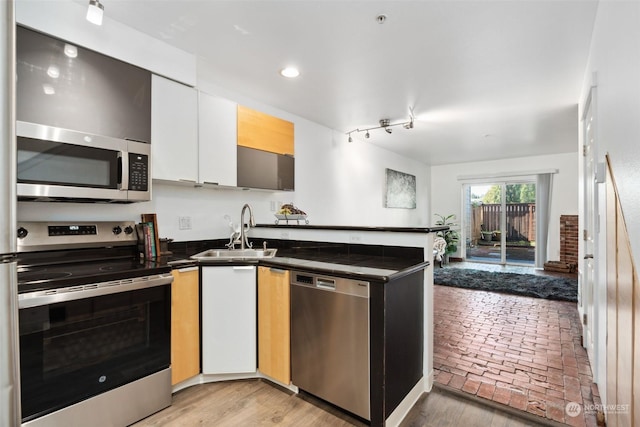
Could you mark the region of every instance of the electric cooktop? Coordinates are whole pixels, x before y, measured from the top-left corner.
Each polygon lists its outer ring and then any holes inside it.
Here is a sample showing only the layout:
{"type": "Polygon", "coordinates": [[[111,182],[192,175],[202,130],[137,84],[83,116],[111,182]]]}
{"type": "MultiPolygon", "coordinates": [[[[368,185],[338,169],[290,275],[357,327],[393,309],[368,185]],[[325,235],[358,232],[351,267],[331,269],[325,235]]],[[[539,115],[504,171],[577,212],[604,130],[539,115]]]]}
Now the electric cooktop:
{"type": "Polygon", "coordinates": [[[23,293],[99,283],[167,273],[172,269],[165,263],[154,259],[146,260],[138,256],[138,237],[135,230],[135,224],[130,221],[110,221],[108,222],[28,222],[18,223],[18,293],[23,293]]]}

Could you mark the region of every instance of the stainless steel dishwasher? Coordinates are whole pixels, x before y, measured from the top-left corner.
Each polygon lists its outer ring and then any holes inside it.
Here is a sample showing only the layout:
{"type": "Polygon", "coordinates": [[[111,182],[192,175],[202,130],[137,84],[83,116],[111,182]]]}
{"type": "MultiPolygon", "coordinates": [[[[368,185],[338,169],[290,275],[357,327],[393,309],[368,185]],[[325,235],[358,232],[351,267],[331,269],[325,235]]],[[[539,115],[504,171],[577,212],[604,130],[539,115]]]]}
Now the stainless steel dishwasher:
{"type": "Polygon", "coordinates": [[[291,272],[291,333],[292,383],[301,389],[363,418],[370,421],[370,373],[369,340],[369,282],[332,277],[296,271],[291,272]]]}

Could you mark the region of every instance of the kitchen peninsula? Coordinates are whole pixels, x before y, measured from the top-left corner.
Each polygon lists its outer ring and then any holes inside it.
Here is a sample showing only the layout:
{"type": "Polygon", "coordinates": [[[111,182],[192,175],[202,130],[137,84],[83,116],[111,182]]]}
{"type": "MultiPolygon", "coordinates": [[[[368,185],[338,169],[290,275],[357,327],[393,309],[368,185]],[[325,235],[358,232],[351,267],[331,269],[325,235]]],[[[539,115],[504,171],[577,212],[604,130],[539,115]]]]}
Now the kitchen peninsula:
{"type": "MultiPolygon", "coordinates": [[[[369,284],[369,335],[368,339],[369,369],[369,416],[358,414],[370,420],[373,426],[397,426],[423,392],[430,390],[433,379],[433,320],[432,299],[433,277],[431,260],[434,233],[447,227],[421,228],[295,225],[280,225],[258,224],[249,234],[254,247],[266,246],[278,250],[275,257],[249,261],[218,260],[200,263],[201,270],[211,271],[211,267],[244,264],[257,264],[260,268],[337,278],[365,281],[369,284]]],[[[203,249],[221,246],[221,241],[208,242],[173,243],[175,252],[193,256],[194,248],[203,249]]],[[[216,376],[206,375],[205,369],[198,382],[216,381],[216,376]]],[[[258,271],[258,294],[260,299],[260,273],[258,271]]],[[[291,384],[295,390],[298,385],[293,377],[291,384]]],[[[208,338],[203,330],[203,342],[208,338]]],[[[257,372],[263,372],[262,366],[258,366],[257,372]]],[[[280,384],[287,385],[287,379],[280,384]]]]}

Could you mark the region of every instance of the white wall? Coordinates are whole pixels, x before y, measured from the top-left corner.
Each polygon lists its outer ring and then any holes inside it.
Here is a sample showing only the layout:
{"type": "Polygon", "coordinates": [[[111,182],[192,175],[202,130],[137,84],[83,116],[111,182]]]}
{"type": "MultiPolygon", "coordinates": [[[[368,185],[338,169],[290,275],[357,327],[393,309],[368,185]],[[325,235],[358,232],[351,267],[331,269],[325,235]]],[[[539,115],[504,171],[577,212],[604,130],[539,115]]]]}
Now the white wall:
{"type": "Polygon", "coordinates": [[[458,225],[462,219],[462,188],[463,182],[458,180],[458,176],[491,174],[508,176],[523,171],[557,169],[558,173],[554,174],[553,181],[548,249],[547,255],[549,260],[559,260],[560,247],[559,232],[559,221],[560,215],[574,215],[578,213],[578,198],[577,194],[578,178],[578,163],[579,159],[577,153],[559,154],[490,161],[431,166],[431,224],[435,221],[433,214],[456,214],[458,225]]]}
{"type": "Polygon", "coordinates": [[[640,164],[640,1],[618,2],[600,1],[598,8],[590,52],[589,62],[586,70],[580,105],[584,106],[595,75],[596,91],[596,118],[597,122],[596,135],[598,147],[598,161],[603,162],[605,154],[609,154],[616,183],[618,187],[623,212],[630,238],[634,263],[639,266],[640,254],[640,164]]]}
{"type": "MultiPolygon", "coordinates": [[[[620,201],[630,240],[633,262],[637,267],[640,257],[640,180],[640,2],[617,2],[599,1],[591,44],[589,61],[586,67],[579,105],[581,117],[592,86],[594,90],[593,112],[595,119],[596,162],[605,163],[605,155],[609,155],[615,182],[619,191],[620,201]]],[[[608,401],[606,381],[616,382],[615,378],[606,379],[607,353],[611,351],[605,346],[607,333],[607,313],[611,309],[607,304],[607,264],[606,243],[609,237],[602,228],[596,243],[594,258],[596,274],[593,293],[594,307],[578,307],[583,312],[589,313],[593,310],[594,321],[587,324],[584,328],[591,328],[595,345],[595,359],[591,361],[604,405],[627,402],[608,401]]],[[[605,191],[601,184],[598,188],[600,224],[606,224],[605,191]]],[[[586,284],[581,281],[581,293],[586,294],[588,290],[586,284]]],[[[581,219],[584,218],[581,196],[581,219]]],[[[583,249],[581,245],[579,257],[583,258],[583,249]]],[[[583,145],[581,129],[579,145],[583,145]]],[[[584,267],[580,265],[581,277],[584,267]]],[[[585,228],[581,221],[580,229],[585,228]]]]}

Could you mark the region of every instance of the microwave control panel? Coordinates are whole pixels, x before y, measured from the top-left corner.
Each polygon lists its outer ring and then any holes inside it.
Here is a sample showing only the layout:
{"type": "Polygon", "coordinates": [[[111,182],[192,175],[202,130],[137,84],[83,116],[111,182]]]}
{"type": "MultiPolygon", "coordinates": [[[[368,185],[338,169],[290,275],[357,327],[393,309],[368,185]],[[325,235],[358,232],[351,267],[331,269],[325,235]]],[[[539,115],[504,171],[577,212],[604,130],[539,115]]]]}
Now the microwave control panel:
{"type": "Polygon", "coordinates": [[[129,153],[129,190],[136,191],[148,191],[149,167],[149,156],[143,154],[129,153]]]}

